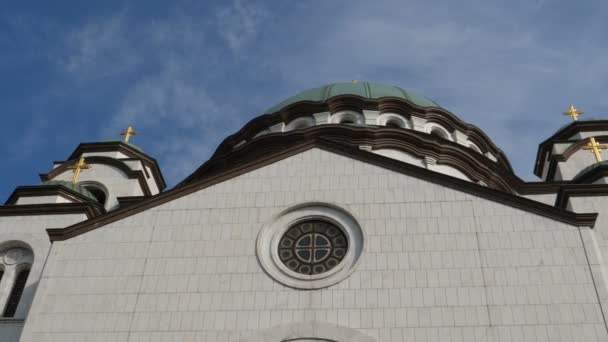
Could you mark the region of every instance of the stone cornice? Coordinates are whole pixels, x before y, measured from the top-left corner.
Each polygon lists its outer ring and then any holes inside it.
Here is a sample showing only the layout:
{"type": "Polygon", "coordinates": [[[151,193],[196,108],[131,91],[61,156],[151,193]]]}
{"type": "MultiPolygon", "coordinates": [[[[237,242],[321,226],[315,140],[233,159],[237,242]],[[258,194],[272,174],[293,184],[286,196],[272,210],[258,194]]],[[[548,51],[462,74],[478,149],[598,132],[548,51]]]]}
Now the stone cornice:
{"type": "MultiPolygon", "coordinates": [[[[494,162],[477,152],[465,146],[441,138],[436,136],[412,130],[379,126],[323,125],[319,125],[282,133],[273,133],[262,136],[251,142],[259,146],[267,145],[265,141],[281,136],[285,141],[297,142],[309,139],[323,138],[351,146],[369,145],[376,149],[397,149],[422,159],[428,157],[435,159],[437,163],[453,167],[464,173],[474,182],[481,181],[493,188],[512,193],[516,192],[523,181],[509,171],[504,169],[494,162]]],[[[179,184],[186,184],[197,178],[223,159],[223,155],[215,155],[183,181],[179,184]]],[[[229,155],[238,155],[244,158],[252,157],[240,154],[243,145],[231,151],[229,155]]]]}
{"type": "Polygon", "coordinates": [[[80,193],[58,184],[50,184],[52,185],[40,184],[42,185],[26,186],[18,186],[5,202],[5,205],[13,205],[17,202],[18,198],[25,197],[53,196],[54,195],[63,197],[73,202],[90,203],[103,209],[102,205],[87,197],[80,193]]]}
{"type": "Polygon", "coordinates": [[[160,194],[131,205],[65,228],[47,229],[51,241],[65,240],[154,207],[251,171],[313,148],[318,148],[345,156],[394,171],[481,197],[529,212],[577,226],[593,226],[597,217],[596,213],[574,213],[515,195],[493,189],[422,168],[370,152],[365,151],[320,137],[297,141],[284,134],[258,140],[254,143],[245,145],[239,152],[216,158],[213,167],[206,168],[197,179],[160,194]]]}
{"type": "MultiPolygon", "coordinates": [[[[77,159],[84,153],[105,152],[119,152],[133,159],[142,161],[144,165],[149,167],[160,191],[166,188],[166,184],[158,163],[156,159],[127,143],[120,141],[109,141],[105,142],[81,143],[68,158],[68,160],[77,159]]],[[[90,156],[86,158],[89,160],[90,156]]]]}
{"type": "Polygon", "coordinates": [[[534,174],[541,178],[545,162],[544,156],[549,153],[552,146],[556,143],[565,142],[569,142],[571,137],[575,134],[580,132],[599,131],[608,131],[608,120],[591,120],[587,121],[575,121],[561,128],[554,134],[539,145],[534,170],[534,174]]]}
{"type": "Polygon", "coordinates": [[[282,122],[288,123],[299,117],[312,115],[314,113],[327,112],[334,113],[344,110],[353,110],[357,111],[370,110],[377,110],[382,113],[393,112],[408,117],[414,116],[426,119],[427,121],[439,123],[451,131],[457,130],[463,133],[481,149],[483,153],[489,152],[496,156],[498,163],[512,173],[512,167],[502,150],[498,148],[484,132],[476,126],[466,123],[453,114],[442,108],[436,107],[419,107],[408,101],[397,98],[386,97],[378,99],[368,99],[353,95],[342,95],[333,97],[324,102],[317,102],[303,101],[292,104],[275,113],[262,115],[251,120],[240,130],[223,141],[214,153],[214,157],[228,153],[238,144],[242,141],[251,141],[257,133],[261,132],[269,127],[282,122]]]}
{"type": "MultiPolygon", "coordinates": [[[[561,153],[551,154],[548,160],[548,164],[547,179],[552,179],[554,178],[558,163],[567,161],[571,156],[580,150],[586,145],[590,142],[590,138],[586,138],[579,140],[554,140],[551,145],[558,143],[569,143],[570,145],[561,153]]],[[[608,144],[608,135],[604,135],[600,136],[595,136],[595,140],[600,143],[608,144]]],[[[542,162],[540,167],[543,168],[546,162],[542,162]]]]}
{"type": "MultiPolygon", "coordinates": [[[[142,170],[133,170],[121,160],[104,156],[88,156],[85,161],[89,164],[102,164],[114,167],[118,169],[126,175],[130,179],[136,179],[140,186],[144,195],[148,196],[152,195],[144,174],[142,170]]],[[[60,174],[69,171],[69,167],[78,163],[79,159],[77,158],[60,163],[62,164],[45,174],[40,175],[41,180],[45,181],[52,180],[60,174]]]]}
{"type": "Polygon", "coordinates": [[[16,205],[10,205],[0,206],[0,216],[20,216],[43,215],[54,215],[77,214],[84,214],[90,219],[101,215],[104,211],[99,206],[93,205],[91,202],[83,203],[56,203],[38,204],[16,205]]]}

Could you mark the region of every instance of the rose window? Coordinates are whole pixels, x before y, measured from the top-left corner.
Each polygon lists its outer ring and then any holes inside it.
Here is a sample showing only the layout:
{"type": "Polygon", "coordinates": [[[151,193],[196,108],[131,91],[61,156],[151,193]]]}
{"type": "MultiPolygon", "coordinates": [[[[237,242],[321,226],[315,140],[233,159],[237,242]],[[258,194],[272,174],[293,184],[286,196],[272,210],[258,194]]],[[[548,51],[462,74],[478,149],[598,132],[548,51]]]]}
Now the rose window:
{"type": "Polygon", "coordinates": [[[348,240],[344,232],[336,226],[330,223],[324,221],[314,220],[299,223],[289,228],[279,241],[279,259],[292,271],[307,275],[314,275],[323,273],[332,269],[340,263],[346,254],[348,247],[348,240]]]}

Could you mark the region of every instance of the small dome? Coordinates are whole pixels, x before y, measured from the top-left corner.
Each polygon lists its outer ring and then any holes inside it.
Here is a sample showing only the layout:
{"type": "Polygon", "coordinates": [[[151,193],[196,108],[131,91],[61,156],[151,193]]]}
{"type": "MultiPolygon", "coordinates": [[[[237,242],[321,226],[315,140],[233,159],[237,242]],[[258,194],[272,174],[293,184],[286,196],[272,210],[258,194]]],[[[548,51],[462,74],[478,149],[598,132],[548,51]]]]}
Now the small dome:
{"type": "Polygon", "coordinates": [[[323,102],[333,97],[343,95],[353,95],[368,99],[376,99],[388,97],[402,99],[420,107],[441,107],[437,103],[432,100],[425,97],[414,94],[400,87],[366,82],[351,82],[349,83],[334,83],[320,87],[309,89],[289,98],[265,111],[266,114],[275,113],[292,104],[303,101],[318,102],[323,102]]]}

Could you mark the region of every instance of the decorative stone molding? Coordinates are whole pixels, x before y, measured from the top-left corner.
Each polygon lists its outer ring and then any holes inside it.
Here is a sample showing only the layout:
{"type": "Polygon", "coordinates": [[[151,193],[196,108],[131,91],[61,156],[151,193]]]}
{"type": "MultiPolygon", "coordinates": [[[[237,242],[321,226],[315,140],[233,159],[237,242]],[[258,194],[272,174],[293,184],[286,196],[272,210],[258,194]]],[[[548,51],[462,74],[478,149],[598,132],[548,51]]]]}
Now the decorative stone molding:
{"type": "Polygon", "coordinates": [[[344,123],[348,120],[354,124],[365,124],[365,119],[362,113],[350,110],[344,110],[331,115],[329,119],[329,123],[337,124],[344,123]]]}
{"type": "Polygon", "coordinates": [[[0,270],[4,272],[4,273],[0,281],[0,316],[2,315],[9,301],[16,280],[19,274],[24,270],[31,270],[34,260],[34,256],[32,251],[26,244],[19,241],[13,241],[11,242],[5,243],[0,246],[0,270]]]}
{"type": "Polygon", "coordinates": [[[264,269],[273,279],[287,286],[300,289],[318,289],[333,285],[343,280],[353,272],[363,250],[363,232],[354,218],[344,210],[329,204],[310,203],[301,205],[288,209],[274,218],[261,229],[257,239],[257,253],[259,262],[264,269]],[[291,271],[280,259],[278,252],[280,239],[290,227],[307,220],[320,220],[329,222],[341,229],[347,237],[349,247],[344,257],[340,263],[329,271],[319,274],[307,275],[291,271]]]}
{"type": "Polygon", "coordinates": [[[378,116],[376,124],[380,126],[386,126],[392,123],[393,124],[399,126],[400,128],[404,128],[411,129],[411,125],[407,119],[400,115],[395,113],[383,113],[378,116]]]}

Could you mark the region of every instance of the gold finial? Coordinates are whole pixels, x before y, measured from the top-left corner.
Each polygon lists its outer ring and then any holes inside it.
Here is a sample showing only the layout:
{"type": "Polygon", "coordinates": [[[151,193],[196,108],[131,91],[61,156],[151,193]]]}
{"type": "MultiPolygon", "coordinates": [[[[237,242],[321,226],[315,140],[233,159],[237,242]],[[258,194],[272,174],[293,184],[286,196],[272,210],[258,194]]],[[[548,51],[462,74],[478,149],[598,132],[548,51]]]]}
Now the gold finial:
{"type": "Polygon", "coordinates": [[[120,134],[124,136],[124,142],[129,142],[129,138],[134,135],[135,135],[139,134],[131,127],[133,126],[129,126],[126,131],[121,132],[120,134]]]}
{"type": "Polygon", "coordinates": [[[601,155],[601,151],[607,149],[608,149],[608,146],[604,145],[598,144],[594,137],[591,137],[589,143],[583,147],[584,150],[588,150],[592,152],[593,153],[595,157],[597,162],[601,162],[602,160],[601,155]]]}
{"type": "Polygon", "coordinates": [[[562,114],[569,116],[574,120],[572,121],[577,121],[578,116],[583,114],[585,112],[580,111],[577,109],[572,105],[570,105],[568,110],[562,114]]]}
{"type": "Polygon", "coordinates": [[[359,83],[359,80],[352,80],[353,85],[354,84],[359,83]]]}
{"type": "Polygon", "coordinates": [[[75,165],[68,167],[68,169],[72,169],[74,174],[72,179],[72,183],[75,184],[79,181],[78,180],[79,176],[82,170],[86,169],[90,169],[90,167],[85,161],[84,157],[81,157],[76,165],[75,165]]]}

